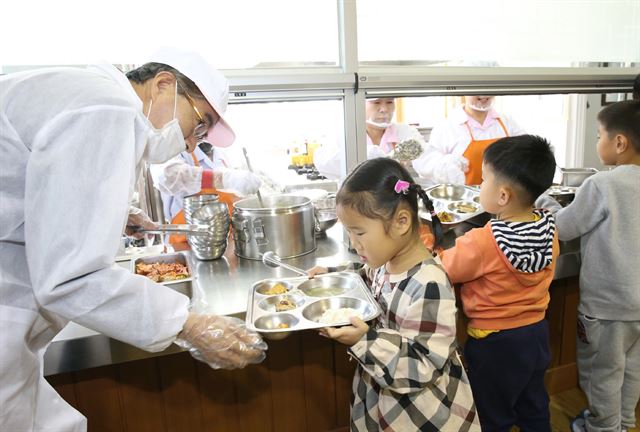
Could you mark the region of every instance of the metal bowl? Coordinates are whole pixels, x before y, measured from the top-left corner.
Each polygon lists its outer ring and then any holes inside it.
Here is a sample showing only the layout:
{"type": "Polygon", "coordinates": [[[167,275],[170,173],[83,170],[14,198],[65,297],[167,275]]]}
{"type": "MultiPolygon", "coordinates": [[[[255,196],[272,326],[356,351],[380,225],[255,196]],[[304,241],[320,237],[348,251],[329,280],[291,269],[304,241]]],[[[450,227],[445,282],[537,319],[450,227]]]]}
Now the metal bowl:
{"type": "Polygon", "coordinates": [[[305,303],[304,297],[300,295],[288,294],[284,294],[282,295],[277,295],[269,297],[259,302],[258,305],[261,309],[270,312],[282,313],[286,311],[282,311],[278,312],[276,309],[276,305],[281,301],[286,299],[293,303],[296,309],[301,306],[305,303]]]}
{"type": "Polygon", "coordinates": [[[340,295],[354,287],[355,280],[348,278],[336,276],[320,276],[313,279],[310,279],[302,283],[298,287],[298,289],[308,296],[313,297],[328,297],[340,295]]]}
{"type": "Polygon", "coordinates": [[[547,190],[547,194],[553,198],[563,207],[564,207],[571,203],[575,197],[577,187],[565,186],[558,186],[554,185],[547,190]]]}
{"type": "Polygon", "coordinates": [[[338,219],[335,209],[331,210],[327,209],[325,210],[316,210],[316,217],[318,222],[320,233],[323,233],[330,228],[335,225],[338,219]]]}
{"type": "Polygon", "coordinates": [[[438,199],[455,200],[461,200],[465,192],[465,188],[463,185],[447,184],[440,184],[429,190],[427,192],[430,197],[438,199]]]}
{"type": "Polygon", "coordinates": [[[469,201],[458,201],[448,205],[448,209],[459,214],[472,214],[478,211],[479,207],[476,203],[469,201]],[[473,209],[472,211],[468,211],[468,209],[473,209]]]}
{"type": "Polygon", "coordinates": [[[264,294],[269,290],[277,284],[284,286],[289,292],[293,287],[290,283],[282,281],[276,280],[268,280],[260,282],[255,288],[255,291],[260,294],[269,296],[278,294],[264,294]]]}
{"type": "MultiPolygon", "coordinates": [[[[369,303],[361,299],[346,297],[331,297],[316,301],[305,307],[302,312],[303,317],[311,321],[318,322],[322,316],[326,311],[331,309],[350,308],[359,312],[363,320],[370,319],[375,313],[375,308],[369,303]]],[[[351,323],[348,321],[340,321],[326,325],[330,326],[347,325],[351,323]]]]}
{"type": "Polygon", "coordinates": [[[335,210],[336,206],[336,193],[331,193],[326,195],[326,197],[319,199],[314,200],[313,203],[314,207],[318,210],[335,210]]]}
{"type": "MultiPolygon", "coordinates": [[[[254,325],[258,331],[263,330],[278,330],[280,325],[286,325],[287,330],[291,329],[297,325],[299,321],[299,319],[293,315],[286,313],[279,313],[277,314],[266,315],[257,319],[254,323],[254,325]]],[[[289,331],[282,331],[280,332],[267,332],[261,333],[265,338],[273,340],[280,340],[285,338],[292,333],[289,331]]]]}

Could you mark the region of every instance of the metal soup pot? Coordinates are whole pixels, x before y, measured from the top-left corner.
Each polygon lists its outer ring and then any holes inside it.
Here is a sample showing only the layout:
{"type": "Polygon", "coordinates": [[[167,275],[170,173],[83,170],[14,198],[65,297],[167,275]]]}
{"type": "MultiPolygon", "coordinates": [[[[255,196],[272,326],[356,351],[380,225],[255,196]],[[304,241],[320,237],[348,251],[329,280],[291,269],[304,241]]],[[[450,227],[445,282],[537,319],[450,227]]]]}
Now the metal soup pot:
{"type": "Polygon", "coordinates": [[[262,196],[262,206],[256,196],[235,202],[232,217],[233,234],[235,245],[235,254],[240,257],[249,259],[260,260],[262,252],[273,251],[282,258],[290,258],[300,256],[316,250],[314,208],[309,198],[291,195],[262,196]]]}

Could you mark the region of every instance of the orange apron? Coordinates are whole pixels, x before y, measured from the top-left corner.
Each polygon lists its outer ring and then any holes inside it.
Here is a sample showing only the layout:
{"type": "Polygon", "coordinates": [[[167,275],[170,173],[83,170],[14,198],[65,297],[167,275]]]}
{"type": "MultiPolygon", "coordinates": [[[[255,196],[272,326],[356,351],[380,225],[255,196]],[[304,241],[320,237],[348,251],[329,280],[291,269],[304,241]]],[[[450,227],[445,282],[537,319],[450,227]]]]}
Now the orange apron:
{"type": "MultiPolygon", "coordinates": [[[[482,169],[483,153],[488,146],[499,139],[499,138],[480,140],[475,140],[467,121],[466,121],[465,125],[467,128],[471,137],[471,140],[463,155],[469,162],[468,172],[465,175],[465,184],[470,185],[478,185],[482,183],[482,169]]],[[[505,133],[505,137],[509,136],[507,129],[500,118],[496,118],[505,133]]]]}
{"type": "MultiPolygon", "coordinates": [[[[240,198],[231,193],[221,192],[214,188],[204,188],[196,195],[205,194],[218,194],[219,200],[227,204],[230,214],[232,214],[233,208],[233,203],[237,201],[240,198]]],[[[184,250],[189,248],[187,241],[186,235],[173,234],[169,236],[169,243],[173,245],[174,250],[184,250]]],[[[171,224],[185,224],[186,222],[184,211],[182,209],[173,217],[171,224]]],[[[199,167],[200,165],[194,153],[190,153],[194,163],[194,166],[199,167]]]]}

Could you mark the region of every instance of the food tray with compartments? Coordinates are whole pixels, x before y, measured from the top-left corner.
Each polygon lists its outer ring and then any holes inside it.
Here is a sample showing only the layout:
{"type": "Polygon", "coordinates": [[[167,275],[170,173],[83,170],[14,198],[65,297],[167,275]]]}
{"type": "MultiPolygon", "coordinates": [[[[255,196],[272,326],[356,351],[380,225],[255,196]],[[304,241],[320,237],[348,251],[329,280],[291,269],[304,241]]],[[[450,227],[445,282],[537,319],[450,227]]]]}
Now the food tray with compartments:
{"type": "Polygon", "coordinates": [[[157,282],[187,296],[192,299],[194,294],[194,290],[193,286],[194,278],[193,268],[190,261],[188,254],[181,252],[177,252],[175,253],[171,253],[149,256],[140,257],[131,260],[131,271],[135,274],[137,274],[137,264],[142,263],[146,264],[161,263],[171,264],[172,263],[178,263],[186,266],[189,275],[188,277],[174,280],[169,280],[157,282]]]}
{"type": "MultiPolygon", "coordinates": [[[[443,226],[452,226],[472,218],[480,214],[484,213],[479,197],[479,188],[462,185],[446,184],[440,184],[426,189],[427,194],[433,203],[435,211],[438,215],[443,226]]],[[[431,215],[422,206],[419,213],[421,218],[431,220],[431,215]]]]}
{"type": "Polygon", "coordinates": [[[292,331],[349,325],[349,319],[334,316],[335,320],[328,322],[320,322],[321,318],[356,311],[363,320],[368,321],[378,316],[381,310],[362,278],[354,272],[345,271],[318,275],[312,279],[301,277],[270,279],[261,280],[253,284],[249,297],[246,318],[247,326],[271,339],[285,338],[292,331]],[[346,311],[342,308],[353,309],[346,311]]]}

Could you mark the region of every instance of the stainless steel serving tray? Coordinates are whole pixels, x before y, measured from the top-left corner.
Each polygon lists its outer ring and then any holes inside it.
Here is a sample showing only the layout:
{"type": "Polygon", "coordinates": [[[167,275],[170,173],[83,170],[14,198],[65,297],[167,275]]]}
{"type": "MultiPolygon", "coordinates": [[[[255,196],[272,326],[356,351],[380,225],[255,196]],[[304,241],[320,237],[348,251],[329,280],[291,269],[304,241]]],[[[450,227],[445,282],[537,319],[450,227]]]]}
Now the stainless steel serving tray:
{"type": "Polygon", "coordinates": [[[131,271],[136,275],[136,264],[141,263],[149,264],[154,263],[179,263],[187,266],[190,277],[173,281],[157,282],[187,296],[192,300],[194,292],[193,287],[194,275],[192,266],[188,255],[183,252],[172,253],[147,256],[137,258],[131,260],[131,271]]]}
{"type": "Polygon", "coordinates": [[[561,185],[565,186],[576,187],[581,186],[584,181],[589,177],[599,172],[594,168],[560,168],[561,174],[562,174],[561,185]]]}
{"type": "Polygon", "coordinates": [[[271,339],[280,339],[295,331],[333,326],[348,325],[349,321],[335,322],[330,325],[318,321],[324,312],[329,309],[350,308],[355,309],[361,313],[365,321],[373,319],[381,313],[381,309],[373,297],[369,289],[358,274],[346,271],[319,275],[313,279],[309,279],[303,276],[299,277],[276,279],[266,279],[256,282],[252,287],[248,302],[246,321],[248,328],[256,331],[271,339]],[[295,308],[279,312],[275,312],[275,305],[285,297],[294,304],[295,308]],[[270,295],[263,293],[277,284],[283,285],[287,289],[287,293],[270,295]],[[282,328],[278,325],[287,325],[287,328],[282,328]]]}
{"type": "MultiPolygon", "coordinates": [[[[462,185],[444,184],[440,184],[426,189],[427,193],[434,205],[434,209],[436,213],[445,212],[451,217],[452,221],[445,221],[440,218],[443,226],[450,227],[465,221],[485,212],[480,204],[479,197],[479,189],[475,187],[462,185]],[[474,208],[474,211],[463,211],[470,207],[474,208]]],[[[430,221],[432,216],[421,206],[419,213],[420,217],[430,221]]]]}

